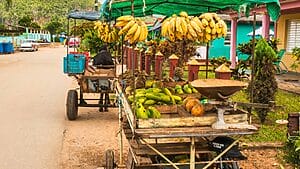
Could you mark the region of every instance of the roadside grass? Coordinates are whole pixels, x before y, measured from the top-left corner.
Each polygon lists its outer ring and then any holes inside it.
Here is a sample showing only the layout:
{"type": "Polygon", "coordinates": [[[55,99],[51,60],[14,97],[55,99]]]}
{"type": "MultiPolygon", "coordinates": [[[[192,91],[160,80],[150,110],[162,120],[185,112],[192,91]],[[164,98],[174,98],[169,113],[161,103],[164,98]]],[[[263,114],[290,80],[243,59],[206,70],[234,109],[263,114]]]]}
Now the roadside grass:
{"type": "MultiPolygon", "coordinates": [[[[244,137],[244,141],[249,142],[284,142],[286,141],[287,129],[287,125],[278,124],[277,125],[276,120],[282,119],[286,119],[288,118],[288,114],[292,112],[300,112],[300,95],[298,95],[281,90],[277,90],[279,91],[276,94],[276,99],[275,101],[277,106],[283,106],[283,108],[275,111],[273,112],[269,112],[266,120],[265,124],[260,125],[260,128],[257,134],[251,135],[244,137]]],[[[230,98],[234,101],[245,102],[249,102],[249,100],[245,91],[239,91],[230,98]]],[[[260,124],[259,118],[258,117],[255,111],[253,111],[253,123],[256,124],[260,124]]]]}

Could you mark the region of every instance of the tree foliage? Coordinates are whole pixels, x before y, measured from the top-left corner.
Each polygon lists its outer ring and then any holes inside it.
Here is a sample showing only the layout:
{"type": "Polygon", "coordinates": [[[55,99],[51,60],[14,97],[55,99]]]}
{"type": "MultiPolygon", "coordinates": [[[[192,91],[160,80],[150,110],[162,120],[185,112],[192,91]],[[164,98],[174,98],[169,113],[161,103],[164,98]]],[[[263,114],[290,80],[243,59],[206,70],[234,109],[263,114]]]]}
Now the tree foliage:
{"type": "MultiPolygon", "coordinates": [[[[275,67],[273,66],[273,62],[276,58],[276,54],[275,52],[265,39],[260,39],[257,43],[255,50],[254,64],[255,66],[254,71],[253,69],[255,75],[254,78],[253,82],[250,83],[249,88],[250,90],[252,85],[253,85],[253,100],[256,104],[257,103],[269,104],[270,101],[274,101],[275,99],[275,94],[278,88],[277,83],[275,77],[275,67]]],[[[257,109],[258,115],[262,123],[265,121],[269,109],[257,109]]]]}
{"type": "Polygon", "coordinates": [[[33,22],[39,23],[43,27],[49,24],[47,22],[53,22],[53,18],[58,18],[57,21],[61,23],[63,28],[66,29],[67,21],[67,14],[72,10],[93,10],[94,6],[94,0],[12,0],[8,0],[4,1],[0,1],[0,17],[4,18],[8,24],[18,25],[19,20],[27,16],[31,17],[33,22]],[[8,3],[10,7],[8,11],[6,8],[8,3]]]}

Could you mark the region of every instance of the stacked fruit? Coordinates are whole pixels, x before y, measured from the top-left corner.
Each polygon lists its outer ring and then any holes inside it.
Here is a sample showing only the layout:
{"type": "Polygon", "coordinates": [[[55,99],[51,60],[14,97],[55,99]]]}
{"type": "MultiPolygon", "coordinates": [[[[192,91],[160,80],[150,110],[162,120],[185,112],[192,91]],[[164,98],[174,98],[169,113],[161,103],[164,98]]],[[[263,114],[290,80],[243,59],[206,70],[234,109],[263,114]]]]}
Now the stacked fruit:
{"type": "Polygon", "coordinates": [[[191,97],[187,97],[185,100],[184,98],[183,105],[187,111],[191,113],[194,116],[202,116],[204,113],[205,112],[204,107],[197,98],[191,97]]]}
{"type": "Polygon", "coordinates": [[[205,13],[199,16],[199,20],[200,20],[204,29],[204,36],[200,39],[199,40],[206,43],[217,38],[225,37],[227,33],[227,26],[225,22],[215,13],[205,13]]]}
{"type": "Polygon", "coordinates": [[[108,43],[112,43],[118,41],[119,37],[118,34],[117,30],[118,31],[115,27],[110,27],[110,24],[108,23],[97,21],[95,24],[94,29],[98,31],[98,35],[100,39],[104,42],[108,43]]]}
{"type": "Polygon", "coordinates": [[[227,31],[227,27],[224,21],[215,13],[205,13],[203,14],[199,17],[189,17],[187,13],[185,12],[180,12],[179,17],[175,14],[168,18],[162,23],[162,27],[161,32],[162,36],[167,37],[170,41],[174,42],[177,40],[182,40],[186,39],[192,41],[208,42],[216,38],[220,38],[226,36],[227,31]]]}
{"type": "Polygon", "coordinates": [[[117,19],[116,26],[120,28],[118,35],[125,35],[125,41],[127,41],[128,40],[130,44],[133,44],[139,42],[145,41],[148,35],[148,29],[146,25],[141,19],[132,17],[133,16],[127,15],[126,16],[122,16],[118,18],[117,19]]]}

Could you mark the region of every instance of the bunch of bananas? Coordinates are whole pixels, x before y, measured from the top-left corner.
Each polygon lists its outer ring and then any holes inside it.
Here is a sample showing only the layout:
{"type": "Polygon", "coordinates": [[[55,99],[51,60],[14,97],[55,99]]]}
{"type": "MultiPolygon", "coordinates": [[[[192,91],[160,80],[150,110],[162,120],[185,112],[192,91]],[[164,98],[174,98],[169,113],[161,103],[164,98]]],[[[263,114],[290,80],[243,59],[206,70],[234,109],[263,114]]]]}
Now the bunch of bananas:
{"type": "Polygon", "coordinates": [[[219,17],[218,17],[216,13],[207,13],[203,14],[199,17],[189,17],[187,13],[183,11],[184,12],[180,12],[179,16],[175,15],[175,14],[165,20],[162,24],[161,32],[162,36],[167,37],[170,41],[174,42],[177,40],[181,40],[186,39],[192,41],[208,42],[216,38],[220,38],[221,37],[226,36],[227,31],[227,27],[224,21],[219,17]]]}
{"type": "Polygon", "coordinates": [[[193,40],[197,38],[199,36],[203,36],[201,28],[193,21],[189,19],[188,14],[185,12],[180,12],[179,16],[178,16],[175,14],[165,20],[162,24],[161,32],[162,36],[167,37],[168,37],[169,40],[173,42],[177,40],[182,40],[186,38],[193,40]]]}
{"type": "Polygon", "coordinates": [[[95,23],[94,29],[98,31],[98,35],[100,39],[104,42],[108,43],[112,43],[118,41],[119,39],[118,32],[117,32],[118,30],[114,27],[110,27],[110,24],[108,23],[98,21],[96,22],[95,23]]]}
{"type": "Polygon", "coordinates": [[[130,44],[133,44],[139,42],[145,41],[148,35],[148,29],[145,23],[138,18],[135,18],[129,15],[125,15],[127,16],[122,16],[118,18],[117,19],[116,26],[120,28],[118,35],[125,35],[125,41],[127,41],[128,40],[130,44]]]}
{"type": "Polygon", "coordinates": [[[215,13],[205,13],[199,16],[199,18],[200,22],[202,23],[204,35],[201,39],[199,39],[200,42],[204,42],[206,43],[217,38],[225,37],[227,33],[227,26],[225,22],[215,13]]]}

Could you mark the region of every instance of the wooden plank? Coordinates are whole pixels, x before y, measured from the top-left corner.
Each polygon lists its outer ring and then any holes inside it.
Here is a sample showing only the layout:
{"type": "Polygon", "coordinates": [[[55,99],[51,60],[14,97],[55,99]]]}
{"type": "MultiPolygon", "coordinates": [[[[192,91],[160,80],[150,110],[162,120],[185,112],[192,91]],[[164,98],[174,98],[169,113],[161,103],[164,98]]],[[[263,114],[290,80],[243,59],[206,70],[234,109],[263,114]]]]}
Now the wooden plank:
{"type": "MultiPolygon", "coordinates": [[[[148,128],[175,127],[186,127],[211,126],[217,119],[217,115],[215,114],[209,114],[204,116],[198,117],[179,117],[171,118],[151,119],[139,119],[138,122],[138,128],[148,128]]],[[[231,114],[227,115],[224,115],[225,122],[228,123],[235,123],[246,122],[247,120],[247,114],[231,114]]]]}
{"type": "Polygon", "coordinates": [[[152,160],[148,157],[142,156],[137,156],[138,164],[139,165],[152,164],[152,160]]]}
{"type": "Polygon", "coordinates": [[[197,137],[216,136],[242,135],[253,134],[257,132],[255,130],[243,129],[213,129],[210,127],[175,127],[173,128],[161,128],[141,129],[136,129],[135,132],[139,137],[146,138],[174,138],[179,137],[177,138],[186,137],[193,137],[193,136],[197,137]]]}

